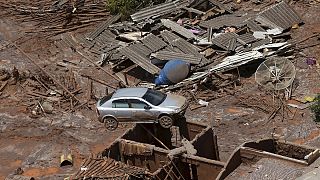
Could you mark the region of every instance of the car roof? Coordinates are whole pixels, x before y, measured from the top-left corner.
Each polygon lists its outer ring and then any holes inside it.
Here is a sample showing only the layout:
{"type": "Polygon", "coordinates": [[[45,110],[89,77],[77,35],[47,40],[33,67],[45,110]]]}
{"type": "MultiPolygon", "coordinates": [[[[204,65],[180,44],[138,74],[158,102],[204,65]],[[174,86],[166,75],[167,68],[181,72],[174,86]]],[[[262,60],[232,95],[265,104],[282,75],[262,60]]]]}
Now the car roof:
{"type": "Polygon", "coordinates": [[[112,98],[129,97],[141,97],[147,92],[148,88],[124,88],[116,90],[112,97],[112,98]]]}

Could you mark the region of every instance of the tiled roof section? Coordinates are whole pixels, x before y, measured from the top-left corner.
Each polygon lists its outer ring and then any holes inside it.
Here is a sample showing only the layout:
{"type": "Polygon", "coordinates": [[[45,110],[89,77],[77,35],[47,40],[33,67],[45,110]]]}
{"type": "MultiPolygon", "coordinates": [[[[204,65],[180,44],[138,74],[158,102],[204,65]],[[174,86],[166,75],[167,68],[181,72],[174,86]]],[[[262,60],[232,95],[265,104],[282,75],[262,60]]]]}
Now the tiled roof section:
{"type": "Polygon", "coordinates": [[[212,27],[214,29],[218,29],[225,26],[231,26],[240,27],[245,25],[247,23],[245,22],[248,18],[249,17],[241,16],[240,17],[233,15],[224,15],[206,21],[202,21],[198,24],[202,27],[208,28],[212,27]]]}
{"type": "Polygon", "coordinates": [[[237,34],[232,32],[227,32],[229,33],[223,33],[212,39],[212,43],[223,49],[228,50],[234,51],[233,50],[235,49],[236,45],[236,41],[235,42],[234,39],[236,40],[236,39],[238,35],[237,34]]]}
{"type": "Polygon", "coordinates": [[[238,37],[237,38],[238,42],[239,42],[243,45],[251,43],[257,40],[251,33],[247,33],[243,34],[238,37]]]}
{"type": "Polygon", "coordinates": [[[167,30],[162,30],[160,34],[161,36],[166,42],[171,43],[177,39],[181,38],[177,35],[167,30]]]}
{"type": "Polygon", "coordinates": [[[265,10],[258,14],[255,20],[259,22],[272,28],[275,28],[279,27],[283,29],[287,29],[289,28],[293,25],[297,23],[301,23],[302,21],[298,14],[286,3],[283,1],[265,10]]]}
{"type": "Polygon", "coordinates": [[[155,52],[163,48],[168,45],[162,40],[160,40],[162,39],[158,37],[153,34],[149,34],[141,40],[142,43],[150,49],[151,49],[152,52],[155,52]]]}
{"type": "Polygon", "coordinates": [[[85,179],[114,179],[125,180],[130,179],[137,176],[144,175],[147,173],[146,169],[140,168],[135,166],[131,166],[115,160],[108,158],[99,159],[95,158],[94,159],[90,158],[85,160],[78,171],[78,172],[71,178],[76,180],[85,179]]]}
{"type": "Polygon", "coordinates": [[[151,63],[149,59],[145,56],[146,54],[143,50],[137,51],[138,50],[140,45],[134,44],[127,47],[120,49],[120,53],[122,54],[141,67],[147,71],[152,74],[158,74],[160,70],[158,67],[151,63]]]}
{"type": "Polygon", "coordinates": [[[249,20],[245,22],[247,23],[247,25],[252,32],[259,31],[265,31],[262,27],[257,24],[254,20],[249,20]]]}
{"type": "Polygon", "coordinates": [[[189,4],[188,1],[182,0],[175,0],[177,1],[163,3],[158,5],[145,8],[131,15],[131,19],[136,22],[139,21],[143,21],[147,19],[154,19],[167,14],[176,13],[180,12],[181,7],[185,7],[189,4]]]}
{"type": "Polygon", "coordinates": [[[169,51],[160,51],[158,52],[150,55],[158,59],[163,60],[168,60],[179,59],[188,62],[192,64],[200,64],[201,60],[201,58],[196,56],[192,54],[188,54],[175,52],[169,51]]]}
{"type": "Polygon", "coordinates": [[[175,22],[172,21],[167,19],[161,19],[162,24],[166,27],[170,29],[178,34],[179,34],[184,37],[188,39],[197,39],[197,37],[190,31],[182,26],[181,26],[175,22]]]}
{"type": "Polygon", "coordinates": [[[95,39],[98,36],[110,25],[120,19],[121,15],[119,13],[118,15],[112,16],[107,20],[99,25],[95,30],[86,36],[86,39],[91,40],[95,39]]]}

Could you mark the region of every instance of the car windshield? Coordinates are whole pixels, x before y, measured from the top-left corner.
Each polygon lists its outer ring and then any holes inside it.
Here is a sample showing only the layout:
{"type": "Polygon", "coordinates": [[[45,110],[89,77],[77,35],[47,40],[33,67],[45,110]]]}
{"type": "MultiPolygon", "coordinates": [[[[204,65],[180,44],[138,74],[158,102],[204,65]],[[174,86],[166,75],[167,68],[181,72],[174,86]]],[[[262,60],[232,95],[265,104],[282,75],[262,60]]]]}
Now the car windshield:
{"type": "Polygon", "coordinates": [[[110,94],[108,94],[108,95],[103,97],[103,98],[100,99],[100,103],[99,104],[100,106],[103,105],[106,101],[110,100],[112,96],[114,93],[114,92],[110,94]]]}
{"type": "Polygon", "coordinates": [[[167,95],[161,92],[155,90],[149,89],[147,91],[142,98],[147,101],[153,105],[157,106],[161,104],[165,99],[167,95]]]}

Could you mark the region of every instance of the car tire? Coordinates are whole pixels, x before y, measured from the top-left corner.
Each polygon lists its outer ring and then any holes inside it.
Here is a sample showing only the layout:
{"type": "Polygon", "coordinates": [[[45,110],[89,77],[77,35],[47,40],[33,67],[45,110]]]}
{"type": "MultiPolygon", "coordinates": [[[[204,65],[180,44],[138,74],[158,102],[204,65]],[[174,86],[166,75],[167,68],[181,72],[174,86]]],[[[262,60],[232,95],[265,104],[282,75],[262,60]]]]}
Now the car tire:
{"type": "Polygon", "coordinates": [[[170,128],[173,124],[173,120],[170,116],[166,115],[164,115],[160,117],[159,120],[158,119],[160,125],[164,128],[170,128]]]}
{"type": "Polygon", "coordinates": [[[103,120],[105,128],[110,131],[115,131],[113,130],[117,129],[118,125],[118,121],[114,118],[110,117],[105,117],[103,120]]]}

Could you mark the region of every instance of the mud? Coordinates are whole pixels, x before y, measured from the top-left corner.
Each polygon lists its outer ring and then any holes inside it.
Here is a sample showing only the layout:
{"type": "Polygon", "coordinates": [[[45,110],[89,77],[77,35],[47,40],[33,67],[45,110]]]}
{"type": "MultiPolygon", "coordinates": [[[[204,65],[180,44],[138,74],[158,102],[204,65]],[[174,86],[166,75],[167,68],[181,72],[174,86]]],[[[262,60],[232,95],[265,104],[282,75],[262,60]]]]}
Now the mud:
{"type": "MultiPolygon", "coordinates": [[[[107,132],[101,123],[97,121],[94,109],[94,103],[91,104],[91,108],[81,109],[73,113],[56,111],[39,118],[30,118],[30,112],[27,107],[21,104],[21,96],[24,91],[17,91],[19,84],[6,87],[0,99],[0,179],[12,178],[16,169],[20,167],[24,170],[23,175],[42,179],[61,179],[79,168],[83,159],[93,154],[97,154],[103,151],[110,143],[124,132],[129,126],[122,126],[113,132],[107,132]],[[64,149],[70,149],[73,155],[74,165],[70,168],[59,168],[60,155],[64,149]]],[[[230,95],[211,101],[208,106],[192,111],[188,110],[185,117],[189,120],[205,123],[214,127],[215,134],[217,135],[221,161],[227,161],[234,149],[243,143],[248,141],[274,137],[300,144],[305,144],[320,148],[320,136],[319,125],[313,121],[312,114],[309,109],[300,110],[291,108],[288,114],[283,118],[278,114],[273,120],[268,120],[268,114],[274,107],[272,103],[272,95],[257,86],[251,73],[240,78],[241,86],[237,87],[235,95],[230,95]],[[243,99],[248,103],[239,105],[240,97],[252,97],[243,99]]],[[[16,23],[14,19],[7,19],[0,16],[0,43],[14,41],[22,47],[24,51],[32,55],[39,64],[57,75],[63,77],[65,70],[55,66],[56,62],[65,59],[79,63],[82,68],[80,72],[85,72],[114,85],[115,80],[80,60],[80,57],[69,49],[59,49],[53,43],[53,39],[46,39],[42,37],[36,37],[20,32],[26,27],[16,23]]],[[[298,85],[293,94],[293,99],[301,100],[306,96],[320,93],[320,80],[317,67],[309,67],[305,62],[306,57],[297,55],[294,59],[297,70],[296,81],[298,85]]],[[[293,39],[301,39],[316,32],[320,32],[320,18],[319,3],[311,5],[304,1],[298,1],[293,4],[294,9],[301,14],[304,24],[298,28],[291,30],[293,39]]],[[[8,46],[0,51],[0,68],[11,70],[14,66],[21,71],[35,72],[36,68],[26,60],[24,56],[12,46],[8,46]]],[[[300,50],[308,57],[316,57],[320,63],[320,45],[300,50]]],[[[95,97],[101,97],[105,92],[105,87],[97,83],[93,83],[95,97]]],[[[88,81],[76,74],[77,81],[85,90],[88,81]]],[[[300,46],[304,46],[316,43],[319,40],[313,39],[304,43],[300,46]]],[[[272,166],[267,162],[261,161],[260,163],[272,166]]],[[[288,172],[293,170],[284,168],[288,172]]],[[[291,153],[289,156],[298,156],[291,153]]],[[[81,31],[87,32],[89,28],[81,31]]],[[[296,151],[303,154],[307,152],[296,151]]],[[[249,177],[257,177],[253,175],[249,177]]]]}

